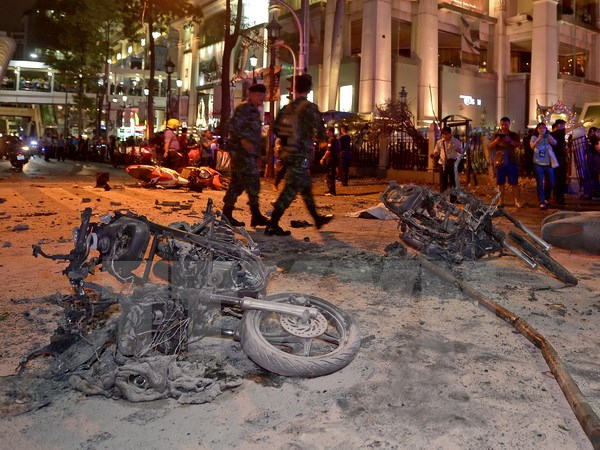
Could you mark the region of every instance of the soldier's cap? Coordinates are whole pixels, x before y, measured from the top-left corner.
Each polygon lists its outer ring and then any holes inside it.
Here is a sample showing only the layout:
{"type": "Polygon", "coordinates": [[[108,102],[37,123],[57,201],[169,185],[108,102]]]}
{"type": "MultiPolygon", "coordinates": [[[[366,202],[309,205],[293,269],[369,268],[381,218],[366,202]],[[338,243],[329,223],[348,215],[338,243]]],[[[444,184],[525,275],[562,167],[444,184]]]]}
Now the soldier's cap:
{"type": "Polygon", "coordinates": [[[253,84],[248,88],[248,92],[265,93],[266,93],[266,87],[264,84],[260,84],[256,83],[258,84],[253,84]]]}

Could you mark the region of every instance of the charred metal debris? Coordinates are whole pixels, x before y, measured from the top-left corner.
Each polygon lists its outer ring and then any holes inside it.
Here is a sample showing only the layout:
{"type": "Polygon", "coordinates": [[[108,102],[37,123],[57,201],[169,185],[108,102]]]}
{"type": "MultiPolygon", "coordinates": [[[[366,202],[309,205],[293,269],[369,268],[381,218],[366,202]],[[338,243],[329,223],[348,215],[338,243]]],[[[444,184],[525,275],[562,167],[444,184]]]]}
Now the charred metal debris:
{"type": "Polygon", "coordinates": [[[516,256],[532,269],[542,266],[554,276],[566,284],[577,285],[577,279],[565,268],[549,256],[550,245],[530,230],[521,222],[509,214],[499,203],[499,191],[490,204],[486,204],[474,195],[459,188],[452,188],[440,194],[422,186],[414,185],[399,185],[393,180],[382,195],[382,200],[386,207],[397,216],[402,240],[415,249],[431,258],[443,260],[450,264],[458,264],[465,260],[475,260],[486,256],[511,254],[516,256]],[[494,225],[494,220],[501,217],[508,220],[514,228],[506,234],[494,225]]]}
{"type": "MultiPolygon", "coordinates": [[[[298,293],[275,294],[264,297],[270,272],[262,262],[257,245],[243,227],[232,227],[210,199],[200,223],[177,222],[162,226],[132,212],[122,212],[101,216],[98,222],[92,221],[92,210],[86,207],[81,216],[81,225],[73,231],[74,246],[69,254],[47,255],[38,244],[33,246],[33,255],[69,263],[63,271],[73,288],[73,293],[64,297],[60,303],[65,315],[48,345],[25,356],[18,367],[21,373],[32,358],[44,354],[57,355],[54,374],[69,375],[73,385],[84,392],[126,397],[134,401],[148,400],[167,395],[181,397],[181,391],[168,388],[185,380],[189,389],[185,402],[205,399],[204,388],[210,385],[215,393],[218,389],[206,381],[195,384],[189,377],[190,365],[183,370],[183,361],[189,361],[189,345],[207,336],[229,337],[239,340],[245,353],[258,365],[279,375],[309,377],[325,375],[338,370],[351,362],[361,345],[358,327],[352,318],[332,304],[316,297],[298,293]],[[86,280],[99,269],[111,275],[123,285],[119,292],[86,280]],[[132,364],[144,373],[122,378],[121,373],[132,364]],[[99,364],[105,369],[93,368],[95,374],[110,373],[90,378],[89,368],[99,364]],[[69,350],[78,346],[88,348],[75,354],[69,350]],[[172,380],[173,372],[181,375],[172,380]]],[[[221,388],[236,385],[229,377],[216,383],[221,388]]],[[[197,372],[197,379],[207,378],[197,372]]]]}

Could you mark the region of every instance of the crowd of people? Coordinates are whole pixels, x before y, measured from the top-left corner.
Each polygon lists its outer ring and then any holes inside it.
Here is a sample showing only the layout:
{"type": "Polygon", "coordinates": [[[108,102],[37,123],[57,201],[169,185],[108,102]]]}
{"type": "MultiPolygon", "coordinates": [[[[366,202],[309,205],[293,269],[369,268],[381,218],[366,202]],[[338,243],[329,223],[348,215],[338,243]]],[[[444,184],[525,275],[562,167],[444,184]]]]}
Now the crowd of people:
{"type": "MultiPolygon", "coordinates": [[[[520,197],[519,179],[522,174],[528,177],[534,177],[536,181],[536,190],[540,209],[549,209],[551,198],[558,207],[564,206],[566,201],[565,196],[569,191],[568,180],[569,153],[580,152],[575,162],[580,166],[578,171],[583,185],[583,198],[588,200],[595,199],[600,200],[600,131],[595,127],[590,127],[586,137],[582,135],[584,129],[582,125],[568,127],[564,119],[557,119],[549,130],[547,124],[539,122],[534,129],[530,129],[522,141],[518,133],[510,130],[511,120],[504,116],[500,121],[500,128],[489,140],[489,160],[497,186],[500,192],[500,204],[503,204],[509,191],[517,208],[522,207],[523,203],[520,197]],[[567,141],[567,134],[579,130],[577,136],[570,145],[567,141]],[[519,165],[519,152],[522,148],[523,160],[519,165]]],[[[464,150],[460,141],[452,136],[452,129],[445,126],[442,130],[442,137],[436,143],[434,152],[431,156],[436,160],[439,170],[441,191],[457,186],[455,162],[464,157],[464,150]]]]}
{"type": "MultiPolygon", "coordinates": [[[[246,101],[237,106],[228,124],[229,131],[226,148],[221,148],[221,138],[208,129],[197,140],[176,118],[168,119],[165,130],[155,134],[149,142],[132,137],[120,142],[115,136],[93,140],[87,138],[48,133],[40,139],[38,151],[47,161],[52,158],[114,162],[130,148],[146,147],[151,149],[152,161],[177,171],[187,166],[204,166],[231,171],[231,180],[224,198],[223,214],[235,227],[245,224],[232,216],[237,199],[243,192],[247,193],[251,216],[251,227],[264,226],[266,235],[287,235],[290,231],[283,230],[278,222],[297,194],[301,195],[318,230],[332,219],[318,214],[313,197],[310,167],[316,153],[315,140],[321,141],[322,156],[318,161],[324,167],[327,190],[326,195],[337,195],[336,185],[347,186],[353,146],[347,125],[340,125],[338,136],[334,127],[326,128],[317,106],[306,98],[313,85],[309,75],[298,75],[295,80],[295,99],[280,110],[274,124],[274,189],[280,193],[270,220],[259,211],[260,170],[265,144],[260,108],[265,100],[266,90],[264,84],[254,84],[248,88],[246,101]],[[280,191],[280,185],[285,179],[285,187],[280,191]],[[227,167],[222,166],[226,156],[227,167]]],[[[510,130],[511,120],[507,117],[502,117],[498,131],[488,140],[489,160],[500,195],[502,205],[509,191],[517,208],[522,206],[519,189],[519,176],[535,177],[540,209],[547,209],[552,201],[558,206],[565,205],[565,195],[568,191],[568,157],[569,149],[566,136],[577,127],[569,127],[563,119],[555,120],[550,131],[545,123],[540,123],[521,140],[519,134],[510,130]],[[519,161],[521,150],[525,158],[519,161]]],[[[431,155],[439,169],[440,191],[457,186],[459,166],[465,155],[461,142],[453,136],[451,127],[444,127],[431,155]]],[[[600,131],[592,126],[584,138],[585,149],[577,162],[580,166],[579,175],[583,177],[583,199],[600,199],[600,131]]]]}
{"type": "Polygon", "coordinates": [[[189,165],[215,167],[219,148],[218,138],[214,137],[210,130],[206,130],[200,140],[196,140],[185,127],[179,130],[180,122],[176,119],[170,119],[165,130],[156,133],[150,141],[139,137],[131,136],[122,140],[112,134],[106,139],[102,136],[97,139],[81,136],[66,136],[62,133],[56,133],[48,132],[37,141],[37,155],[47,161],[54,159],[60,162],[69,159],[79,161],[90,161],[111,163],[117,165],[140,163],[150,164],[155,163],[177,170],[189,165]],[[146,149],[151,156],[146,160],[140,159],[141,149],[146,149]],[[169,148],[165,151],[166,143],[169,148]]]}

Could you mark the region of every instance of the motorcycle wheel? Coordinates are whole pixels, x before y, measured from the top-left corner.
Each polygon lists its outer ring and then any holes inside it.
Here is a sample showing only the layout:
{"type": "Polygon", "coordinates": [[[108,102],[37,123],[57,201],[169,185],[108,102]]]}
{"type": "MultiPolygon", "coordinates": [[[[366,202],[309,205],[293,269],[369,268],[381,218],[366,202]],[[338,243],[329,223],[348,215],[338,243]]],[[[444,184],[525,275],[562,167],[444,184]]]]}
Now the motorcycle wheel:
{"type": "Polygon", "coordinates": [[[252,361],[266,370],[283,376],[300,377],[318,377],[338,371],[350,363],[358,352],[361,343],[358,325],[350,316],[329,302],[314,296],[295,293],[280,293],[265,297],[267,301],[290,303],[299,303],[296,299],[307,300],[307,305],[318,309],[320,314],[306,323],[301,323],[299,318],[266,311],[250,310],[245,312],[242,319],[240,334],[240,340],[243,350],[252,361]]]}
{"type": "Polygon", "coordinates": [[[577,278],[573,275],[564,267],[539,248],[522,236],[511,230],[508,235],[511,240],[523,248],[523,249],[531,258],[542,266],[555,276],[558,279],[566,284],[574,286],[578,284],[577,278]]]}

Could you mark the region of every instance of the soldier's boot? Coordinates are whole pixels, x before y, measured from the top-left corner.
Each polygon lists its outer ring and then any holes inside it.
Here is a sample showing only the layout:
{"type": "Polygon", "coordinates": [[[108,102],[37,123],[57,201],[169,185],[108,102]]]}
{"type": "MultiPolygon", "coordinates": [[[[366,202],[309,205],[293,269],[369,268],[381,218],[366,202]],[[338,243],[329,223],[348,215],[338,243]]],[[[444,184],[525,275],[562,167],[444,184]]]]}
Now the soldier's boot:
{"type": "Polygon", "coordinates": [[[324,225],[328,224],[333,218],[333,216],[332,215],[328,215],[324,216],[323,215],[319,215],[315,208],[310,208],[309,211],[315,223],[315,226],[317,230],[321,229],[324,225]]]}
{"type": "Polygon", "coordinates": [[[232,217],[233,210],[233,206],[229,206],[225,205],[222,212],[223,216],[226,217],[232,226],[237,227],[244,226],[246,222],[239,221],[232,217]]]}
{"type": "Polygon", "coordinates": [[[258,226],[268,226],[269,224],[269,219],[261,214],[260,210],[258,205],[252,205],[251,204],[250,209],[252,215],[250,225],[253,229],[254,228],[258,226]]]}
{"type": "Polygon", "coordinates": [[[279,221],[283,215],[283,211],[279,211],[276,207],[272,215],[270,220],[265,230],[265,235],[270,236],[287,236],[292,233],[288,230],[283,230],[279,225],[279,221]]]}

